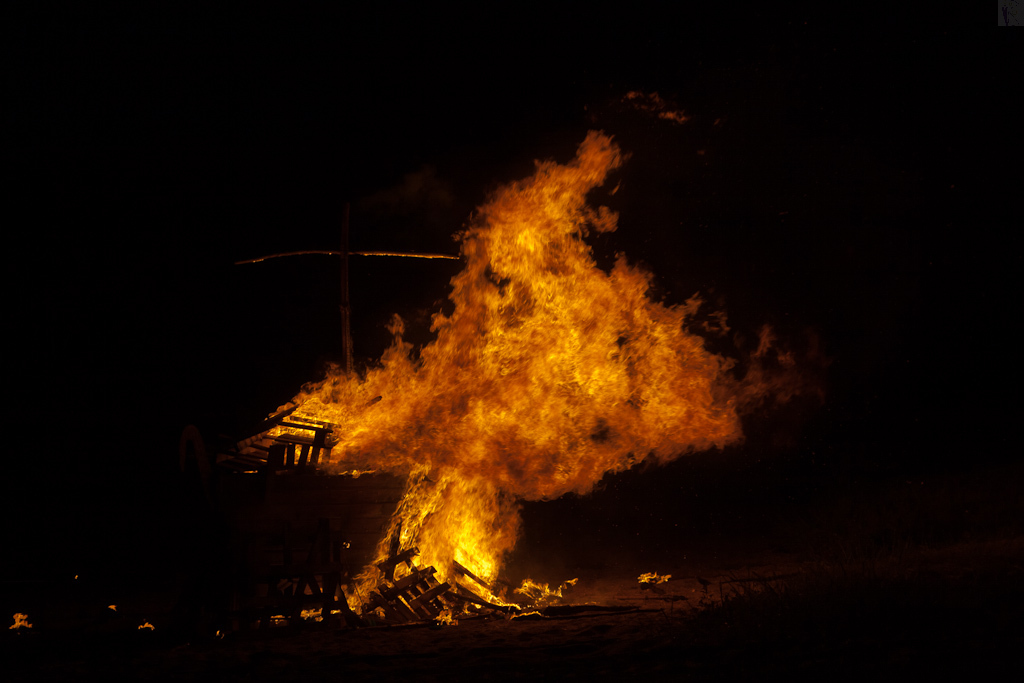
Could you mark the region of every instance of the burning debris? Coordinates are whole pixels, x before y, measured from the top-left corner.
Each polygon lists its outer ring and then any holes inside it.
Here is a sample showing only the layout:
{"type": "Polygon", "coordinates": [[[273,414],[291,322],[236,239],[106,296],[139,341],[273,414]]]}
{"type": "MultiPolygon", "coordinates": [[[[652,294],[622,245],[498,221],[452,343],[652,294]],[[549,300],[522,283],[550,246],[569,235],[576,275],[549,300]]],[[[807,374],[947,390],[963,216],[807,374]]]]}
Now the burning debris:
{"type": "Polygon", "coordinates": [[[574,578],[563,583],[554,589],[551,589],[548,584],[542,584],[529,579],[525,580],[521,586],[515,590],[515,593],[525,596],[531,604],[540,607],[544,607],[561,602],[563,595],[563,591],[573,586],[578,582],[578,578],[574,578]]]}
{"type": "Polygon", "coordinates": [[[664,583],[668,581],[672,578],[672,574],[664,575],[660,575],[655,572],[641,574],[638,579],[641,589],[644,589],[664,583]]]}
{"type": "Polygon", "coordinates": [[[410,548],[376,565],[384,576],[376,589],[371,591],[369,604],[363,606],[363,616],[371,614],[384,623],[401,623],[430,620],[446,624],[457,623],[454,614],[473,613],[479,615],[500,614],[510,616],[521,614],[525,610],[535,611],[559,603],[563,596],[562,591],[576,583],[577,579],[569,580],[553,590],[546,584],[539,584],[528,579],[513,592],[526,598],[526,606],[506,601],[497,595],[503,592],[479,577],[458,562],[453,563],[453,573],[449,581],[440,584],[434,576],[437,570],[433,567],[417,567],[413,559],[420,554],[418,548],[410,548]],[[403,564],[407,573],[401,578],[395,578],[396,567],[403,564]]]}

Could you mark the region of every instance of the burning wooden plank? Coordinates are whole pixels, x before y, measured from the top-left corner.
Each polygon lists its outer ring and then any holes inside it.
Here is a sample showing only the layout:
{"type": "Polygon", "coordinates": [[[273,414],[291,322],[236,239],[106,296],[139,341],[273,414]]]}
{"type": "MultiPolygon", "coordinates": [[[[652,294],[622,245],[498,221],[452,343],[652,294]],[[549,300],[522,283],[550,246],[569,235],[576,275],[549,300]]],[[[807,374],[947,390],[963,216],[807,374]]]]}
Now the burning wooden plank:
{"type": "Polygon", "coordinates": [[[394,572],[398,564],[405,563],[410,570],[414,567],[413,558],[419,555],[419,549],[416,547],[412,547],[398,553],[395,553],[388,559],[378,563],[377,566],[389,581],[394,581],[394,572]]]}
{"type": "Polygon", "coordinates": [[[449,592],[446,597],[456,600],[463,603],[468,603],[484,609],[491,610],[507,614],[519,611],[516,605],[500,605],[489,601],[476,594],[461,584],[456,584],[455,589],[449,592]]]}
{"type": "Polygon", "coordinates": [[[453,569],[474,581],[489,592],[493,592],[493,588],[486,582],[477,576],[467,568],[457,561],[453,561],[453,569]]]}

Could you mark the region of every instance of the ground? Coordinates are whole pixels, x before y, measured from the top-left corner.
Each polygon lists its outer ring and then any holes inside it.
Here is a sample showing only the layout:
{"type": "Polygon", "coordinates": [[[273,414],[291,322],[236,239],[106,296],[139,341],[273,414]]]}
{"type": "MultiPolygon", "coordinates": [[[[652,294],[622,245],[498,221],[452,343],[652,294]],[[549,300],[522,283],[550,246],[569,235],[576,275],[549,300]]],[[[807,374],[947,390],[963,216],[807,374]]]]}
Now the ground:
{"type": "Polygon", "coordinates": [[[181,571],[195,566],[172,541],[173,516],[157,539],[162,553],[137,549],[119,565],[108,564],[102,573],[84,566],[81,575],[28,575],[0,580],[0,614],[24,614],[32,627],[0,630],[0,655],[8,680],[191,679],[227,681],[288,680],[348,676],[385,680],[409,676],[419,680],[587,679],[728,680],[774,675],[864,679],[933,673],[991,679],[999,671],[1021,669],[1017,656],[1024,648],[1024,464],[999,462],[914,476],[894,470],[807,470],[807,464],[764,463],[725,453],[685,459],[666,467],[633,471],[609,478],[591,495],[523,505],[523,536],[505,571],[515,584],[526,576],[554,585],[578,577],[556,610],[510,619],[500,614],[461,617],[456,625],[424,624],[354,628],[308,622],[301,627],[217,634],[182,616],[203,575],[181,571]],[[645,571],[672,576],[669,581],[644,589],[637,579],[645,571]]]}
{"type": "Polygon", "coordinates": [[[296,680],[345,675],[385,680],[408,676],[417,680],[602,679],[643,676],[650,679],[725,680],[775,674],[862,678],[927,672],[981,675],[1019,666],[1015,658],[1024,642],[1023,537],[907,549],[902,557],[853,562],[846,567],[794,555],[763,556],[748,565],[687,563],[663,568],[673,579],[645,591],[633,576],[583,576],[566,595],[565,604],[590,607],[510,619],[500,616],[464,618],[451,627],[431,624],[353,629],[314,625],[301,629],[201,637],[172,632],[158,596],[140,594],[135,603],[89,610],[73,607],[64,621],[40,610],[35,627],[4,633],[4,658],[19,680],[84,680],[99,677],[158,680],[296,680]],[[153,630],[137,628],[145,621],[156,622],[153,630]]]}

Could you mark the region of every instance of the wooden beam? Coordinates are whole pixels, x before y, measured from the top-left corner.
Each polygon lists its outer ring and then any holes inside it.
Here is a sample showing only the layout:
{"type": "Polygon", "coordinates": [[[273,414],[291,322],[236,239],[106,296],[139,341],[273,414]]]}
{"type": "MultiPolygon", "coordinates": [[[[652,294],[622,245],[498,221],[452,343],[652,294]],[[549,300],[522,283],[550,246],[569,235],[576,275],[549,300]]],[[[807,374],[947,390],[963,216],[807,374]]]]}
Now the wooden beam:
{"type": "Polygon", "coordinates": [[[351,309],[349,297],[349,277],[348,264],[349,224],[350,204],[345,202],[341,230],[341,297],[340,308],[342,320],[343,368],[347,375],[353,371],[353,344],[351,332],[351,309]]]}
{"type": "Polygon", "coordinates": [[[462,565],[457,561],[453,561],[453,568],[460,573],[471,579],[490,592],[494,592],[493,588],[485,581],[478,577],[467,568],[462,565]]]}
{"type": "Polygon", "coordinates": [[[411,562],[412,558],[418,555],[419,551],[417,547],[411,547],[377,564],[378,568],[385,574],[389,581],[393,579],[395,567],[399,564],[403,562],[407,563],[411,562]]]}
{"type": "Polygon", "coordinates": [[[419,606],[426,606],[434,599],[447,593],[451,587],[447,582],[432,587],[411,601],[410,605],[414,610],[419,606]]]}
{"type": "MultiPolygon", "coordinates": [[[[456,255],[435,253],[397,252],[384,251],[347,251],[346,255],[397,257],[429,259],[437,259],[458,260],[462,257],[456,255]]],[[[331,250],[305,250],[291,252],[272,254],[266,256],[235,262],[235,265],[241,265],[257,263],[274,258],[302,255],[319,255],[340,256],[343,252],[331,250]]]]}

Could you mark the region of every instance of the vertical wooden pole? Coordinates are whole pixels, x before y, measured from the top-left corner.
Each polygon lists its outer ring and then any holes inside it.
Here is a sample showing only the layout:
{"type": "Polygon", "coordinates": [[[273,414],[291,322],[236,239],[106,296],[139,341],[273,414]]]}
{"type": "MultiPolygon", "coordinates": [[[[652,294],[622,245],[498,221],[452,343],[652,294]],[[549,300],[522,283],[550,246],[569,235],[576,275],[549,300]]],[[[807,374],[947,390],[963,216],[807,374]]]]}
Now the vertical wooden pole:
{"type": "Polygon", "coordinates": [[[341,233],[341,307],[343,344],[343,357],[344,369],[347,374],[353,372],[353,355],[350,316],[351,311],[349,295],[348,251],[349,246],[349,222],[350,204],[346,202],[344,208],[341,233]]]}

